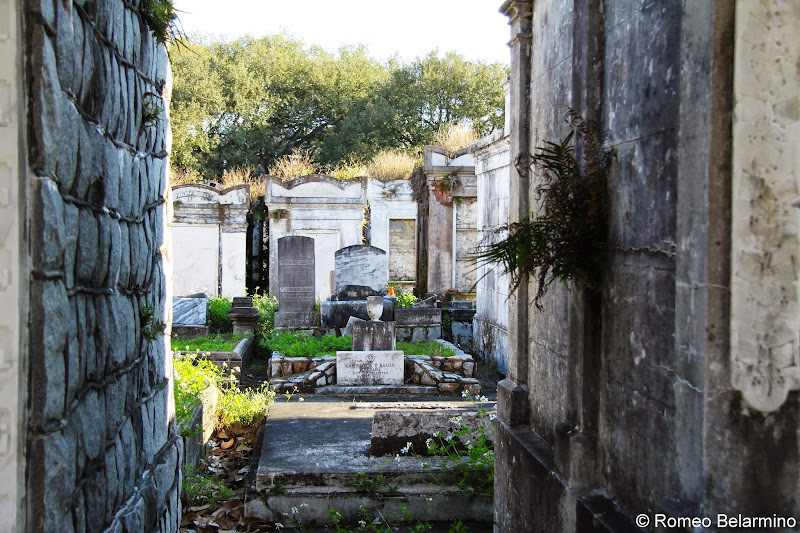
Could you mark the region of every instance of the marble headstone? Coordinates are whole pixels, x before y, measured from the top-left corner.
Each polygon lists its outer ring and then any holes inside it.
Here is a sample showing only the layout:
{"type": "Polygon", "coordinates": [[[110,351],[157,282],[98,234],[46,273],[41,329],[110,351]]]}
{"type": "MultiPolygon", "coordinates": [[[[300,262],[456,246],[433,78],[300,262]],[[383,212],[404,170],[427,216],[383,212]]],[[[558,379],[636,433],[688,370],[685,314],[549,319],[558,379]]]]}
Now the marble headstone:
{"type": "Polygon", "coordinates": [[[301,328],[312,327],[318,324],[318,313],[314,311],[315,301],[315,264],[314,239],[306,236],[289,236],[278,239],[278,310],[275,315],[275,327],[301,328]]]}
{"type": "Polygon", "coordinates": [[[402,385],[404,377],[404,356],[402,351],[338,351],[336,363],[337,379],[337,385],[402,385]]]}
{"type": "Polygon", "coordinates": [[[313,310],[315,302],[315,271],[314,238],[301,236],[289,236],[278,239],[279,311],[306,311],[313,310]]]}
{"type": "Polygon", "coordinates": [[[385,251],[379,248],[367,245],[354,245],[337,250],[335,254],[335,289],[337,294],[343,294],[342,299],[364,299],[372,293],[377,294],[385,294],[388,283],[388,270],[387,255],[385,251]],[[364,294],[359,294],[354,287],[365,287],[364,294]]]}
{"type": "Polygon", "coordinates": [[[207,321],[207,315],[208,297],[173,297],[173,324],[189,325],[196,326],[205,326],[207,321]]]}

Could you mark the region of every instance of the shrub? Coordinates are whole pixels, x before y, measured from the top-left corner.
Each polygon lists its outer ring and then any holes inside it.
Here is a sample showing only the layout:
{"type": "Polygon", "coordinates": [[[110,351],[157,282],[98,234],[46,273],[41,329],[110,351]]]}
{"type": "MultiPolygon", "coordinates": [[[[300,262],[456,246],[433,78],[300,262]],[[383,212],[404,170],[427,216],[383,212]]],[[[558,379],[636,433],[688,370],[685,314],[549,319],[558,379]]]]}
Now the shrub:
{"type": "Polygon", "coordinates": [[[403,309],[411,307],[420,300],[409,291],[400,285],[390,286],[390,294],[394,294],[396,297],[396,308],[403,309]]]}
{"type": "Polygon", "coordinates": [[[221,371],[210,361],[193,356],[175,357],[173,362],[175,377],[174,393],[175,397],[176,421],[181,435],[189,436],[196,430],[190,426],[191,417],[195,409],[201,402],[201,393],[211,386],[219,383],[221,379],[221,371]]]}
{"type": "Polygon", "coordinates": [[[217,296],[208,299],[208,316],[209,334],[228,333],[232,332],[232,321],[227,311],[232,305],[231,299],[223,297],[217,296]]]}
{"type": "Polygon", "coordinates": [[[485,263],[500,263],[511,278],[512,292],[531,277],[537,279],[538,288],[533,302],[537,309],[541,309],[540,300],[551,283],[556,280],[566,283],[571,280],[587,288],[597,289],[606,246],[606,184],[611,154],[602,150],[597,137],[573,109],[567,113],[567,121],[572,130],[560,143],[546,142],[532,158],[533,164],[541,173],[539,186],[535,189],[540,202],[537,213],[531,213],[521,221],[498,228],[497,233],[508,233],[504,239],[480,248],[477,259],[485,263]],[[578,163],[572,141],[576,133],[580,141],[583,154],[583,164],[578,163]]]}
{"type": "Polygon", "coordinates": [[[278,304],[277,298],[266,295],[255,294],[252,296],[254,307],[258,308],[259,316],[255,333],[257,338],[263,338],[268,336],[273,332],[274,326],[274,317],[278,304]]]}

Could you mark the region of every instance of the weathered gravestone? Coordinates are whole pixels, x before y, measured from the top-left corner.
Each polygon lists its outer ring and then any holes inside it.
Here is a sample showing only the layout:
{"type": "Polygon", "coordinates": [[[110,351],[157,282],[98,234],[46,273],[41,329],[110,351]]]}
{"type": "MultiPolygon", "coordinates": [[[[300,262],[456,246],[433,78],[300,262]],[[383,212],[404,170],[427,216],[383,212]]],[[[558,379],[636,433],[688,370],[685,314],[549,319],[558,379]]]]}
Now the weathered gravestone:
{"type": "Polygon", "coordinates": [[[395,321],[383,322],[378,320],[382,315],[384,303],[382,296],[371,296],[367,298],[367,311],[371,320],[365,321],[360,320],[356,321],[352,324],[352,351],[396,350],[395,333],[395,321]]]}
{"type": "Polygon", "coordinates": [[[368,296],[385,294],[388,286],[388,266],[386,252],[379,248],[367,245],[355,245],[340,249],[335,254],[335,287],[337,300],[364,300],[368,296]]]}
{"type": "Polygon", "coordinates": [[[275,315],[275,327],[310,327],[316,324],[316,315],[314,311],[315,299],[315,270],[314,239],[306,236],[288,236],[278,239],[278,278],[279,282],[278,295],[278,310],[275,315]]]}

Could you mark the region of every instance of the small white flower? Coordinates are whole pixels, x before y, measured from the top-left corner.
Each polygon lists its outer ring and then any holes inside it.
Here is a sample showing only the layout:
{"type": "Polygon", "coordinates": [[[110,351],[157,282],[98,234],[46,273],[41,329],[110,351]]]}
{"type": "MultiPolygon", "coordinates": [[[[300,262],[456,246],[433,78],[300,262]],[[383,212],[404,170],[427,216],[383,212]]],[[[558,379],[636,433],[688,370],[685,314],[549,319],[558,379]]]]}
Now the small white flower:
{"type": "Polygon", "coordinates": [[[442,438],[440,437],[442,436],[440,431],[437,431],[434,435],[434,437],[438,438],[442,438]]]}
{"type": "Polygon", "coordinates": [[[488,400],[486,396],[480,396],[479,401],[482,402],[487,402],[488,400]]]}
{"type": "Polygon", "coordinates": [[[366,521],[362,520],[359,520],[359,525],[363,527],[367,526],[366,525],[366,521]]]}
{"type": "Polygon", "coordinates": [[[304,401],[304,397],[300,397],[299,400],[299,402],[303,402],[304,401]]]}
{"type": "Polygon", "coordinates": [[[298,507],[294,506],[296,507],[292,507],[291,510],[292,514],[298,514],[300,512],[298,508],[298,507]]]}
{"type": "Polygon", "coordinates": [[[310,506],[306,503],[304,503],[300,505],[301,508],[308,507],[310,506]]]}
{"type": "Polygon", "coordinates": [[[426,501],[430,502],[432,501],[432,497],[428,497],[427,499],[426,497],[426,501]]]}
{"type": "Polygon", "coordinates": [[[284,525],[282,523],[278,522],[276,522],[275,525],[276,529],[280,529],[284,528],[284,525]]]}
{"type": "Polygon", "coordinates": [[[412,446],[412,444],[411,442],[407,442],[406,446],[402,448],[400,450],[403,455],[404,453],[404,455],[408,453],[412,446]]]}
{"type": "Polygon", "coordinates": [[[470,395],[469,394],[467,390],[463,390],[462,393],[462,398],[466,398],[470,395]]]}
{"type": "Polygon", "coordinates": [[[426,444],[427,448],[431,448],[433,444],[433,440],[432,438],[428,438],[426,441],[426,444]]]}
{"type": "Polygon", "coordinates": [[[490,421],[494,421],[497,417],[498,416],[494,413],[490,413],[489,415],[489,419],[490,421]]]}
{"type": "Polygon", "coordinates": [[[462,417],[460,416],[461,415],[450,418],[449,421],[451,423],[457,425],[461,424],[462,420],[462,417]]]}

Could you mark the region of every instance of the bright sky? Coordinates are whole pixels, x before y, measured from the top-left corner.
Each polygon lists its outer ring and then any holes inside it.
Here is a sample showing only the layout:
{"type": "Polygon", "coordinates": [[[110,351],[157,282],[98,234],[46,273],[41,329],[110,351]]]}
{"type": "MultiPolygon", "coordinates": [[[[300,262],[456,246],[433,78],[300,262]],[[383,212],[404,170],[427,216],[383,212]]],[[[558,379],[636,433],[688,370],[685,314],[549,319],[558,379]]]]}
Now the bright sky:
{"type": "Polygon", "coordinates": [[[510,35],[507,16],[497,12],[503,0],[223,0],[174,0],[185,33],[201,32],[232,38],[247,34],[258,36],[278,33],[282,30],[308,44],[317,44],[330,51],[335,51],[343,44],[365,44],[374,58],[385,59],[397,52],[406,61],[438,48],[440,52],[457,51],[466,59],[509,63],[510,53],[507,43],[510,35]]]}

